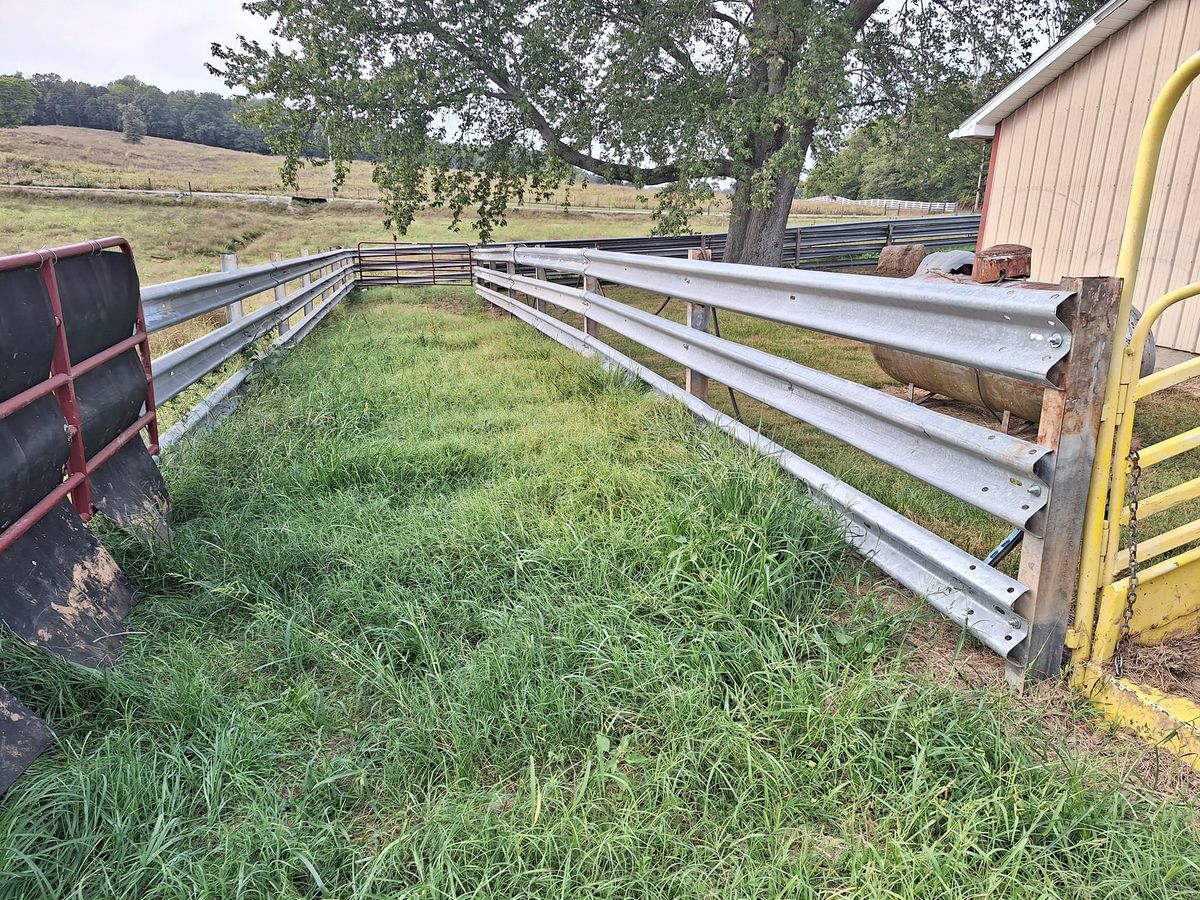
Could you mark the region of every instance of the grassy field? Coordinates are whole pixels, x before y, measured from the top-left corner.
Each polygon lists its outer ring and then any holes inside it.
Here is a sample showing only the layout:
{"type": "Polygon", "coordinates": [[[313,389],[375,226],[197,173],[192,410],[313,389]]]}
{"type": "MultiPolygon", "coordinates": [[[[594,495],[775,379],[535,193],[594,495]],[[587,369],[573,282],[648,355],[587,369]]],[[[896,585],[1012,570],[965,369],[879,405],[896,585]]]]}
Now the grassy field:
{"type": "MultiPolygon", "coordinates": [[[[151,284],[218,270],[220,254],[237,252],[243,265],[268,261],[273,250],[292,256],[304,249],[352,246],[363,240],[388,241],[394,238],[382,225],[381,212],[373,206],[286,207],[260,203],[235,204],[139,196],[76,197],[25,193],[0,196],[6,214],[0,222],[0,254],[62,244],[109,234],[121,234],[132,240],[143,284],[151,284]]],[[[651,224],[644,216],[550,210],[519,210],[496,233],[495,240],[531,241],[573,237],[602,237],[647,234],[651,224]]],[[[464,222],[459,231],[452,230],[448,214],[431,210],[419,217],[401,241],[477,241],[476,236],[464,222]]],[[[697,220],[696,228],[715,231],[724,225],[716,218],[697,220]]]]}
{"type": "Polygon", "coordinates": [[[264,372],[247,403],[221,429],[165,462],[178,520],[175,543],[160,550],[111,533],[105,537],[145,598],[132,616],[124,660],[104,676],[71,668],[2,640],[0,680],[58,726],[61,738],[0,805],[0,895],[10,898],[666,898],[1171,898],[1200,895],[1200,845],[1192,809],[1147,792],[1130,758],[1078,751],[1063,730],[1043,731],[1044,709],[934,671],[912,612],[898,609],[841,547],[837,531],[780,472],[652,397],[514,322],[486,315],[465,290],[363,291],[294,354],[264,372]]]}
{"type": "MultiPolygon", "coordinates": [[[[125,144],[120,133],[62,126],[32,126],[0,130],[0,184],[274,194],[291,194],[298,191],[283,186],[279,178],[281,158],[150,137],[135,145],[125,144]]],[[[573,207],[646,211],[653,203],[653,189],[640,190],[629,185],[577,184],[560,188],[546,204],[569,204],[573,207]]],[[[900,213],[835,202],[797,199],[792,210],[795,216],[846,217],[896,215],[900,213]]],[[[351,199],[376,199],[380,194],[372,179],[370,163],[354,162],[338,196],[351,199]]],[[[304,196],[329,197],[330,179],[328,166],[302,168],[298,193],[304,196]]],[[[704,215],[728,216],[729,198],[720,194],[705,203],[704,215]]],[[[905,216],[921,214],[907,210],[905,216]]]]}
{"type": "MultiPolygon", "coordinates": [[[[60,126],[32,126],[0,130],[0,183],[28,185],[275,194],[290,194],[295,191],[284,187],[279,178],[281,158],[150,137],[135,145],[126,144],[118,132],[60,126]]],[[[624,185],[577,185],[557,191],[554,200],[587,207],[645,209],[650,193],[624,185]]],[[[377,199],[379,195],[369,163],[355,161],[338,196],[354,199],[377,199]]],[[[330,169],[320,166],[301,169],[299,195],[328,197],[330,169]]],[[[715,198],[712,213],[727,213],[727,199],[715,198]]]]}
{"type": "MultiPolygon", "coordinates": [[[[360,241],[388,241],[394,236],[382,227],[380,211],[373,207],[330,206],[289,208],[261,203],[235,204],[138,196],[77,197],[20,193],[0,196],[6,214],[0,220],[0,254],[57,246],[95,237],[122,235],[132,242],[142,284],[154,284],[220,270],[220,255],[237,252],[242,267],[267,262],[276,250],[288,258],[307,250],[354,246],[360,241]]],[[[601,237],[646,234],[651,226],[645,216],[544,210],[519,210],[496,234],[496,240],[530,240],[578,237],[601,237]]],[[[404,241],[475,241],[475,235],[464,225],[460,231],[452,231],[450,216],[433,210],[419,216],[404,241]]],[[[153,338],[156,356],[209,331],[223,320],[217,315],[186,323],[153,338]]],[[[720,219],[698,220],[697,228],[715,231],[725,226],[720,219]]]]}

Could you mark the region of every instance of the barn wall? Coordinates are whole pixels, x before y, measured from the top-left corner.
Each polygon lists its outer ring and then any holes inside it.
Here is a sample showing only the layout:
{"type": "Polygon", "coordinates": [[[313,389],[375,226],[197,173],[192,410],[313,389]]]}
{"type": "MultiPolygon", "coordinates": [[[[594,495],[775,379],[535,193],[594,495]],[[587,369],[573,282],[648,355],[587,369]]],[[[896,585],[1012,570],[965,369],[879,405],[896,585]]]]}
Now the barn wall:
{"type": "MultiPolygon", "coordinates": [[[[982,245],[1017,242],[1033,247],[1034,278],[1053,282],[1064,276],[1109,275],[1115,271],[1139,138],[1154,97],[1178,64],[1200,48],[1200,0],[1160,0],[1032,98],[1002,123],[982,245]]],[[[1200,279],[1200,86],[1197,82],[1185,94],[1165,138],[1134,304],[1141,307],[1169,290],[1200,279]]],[[[1159,345],[1200,353],[1200,302],[1200,298],[1176,306],[1160,322],[1155,335],[1159,345]]]]}

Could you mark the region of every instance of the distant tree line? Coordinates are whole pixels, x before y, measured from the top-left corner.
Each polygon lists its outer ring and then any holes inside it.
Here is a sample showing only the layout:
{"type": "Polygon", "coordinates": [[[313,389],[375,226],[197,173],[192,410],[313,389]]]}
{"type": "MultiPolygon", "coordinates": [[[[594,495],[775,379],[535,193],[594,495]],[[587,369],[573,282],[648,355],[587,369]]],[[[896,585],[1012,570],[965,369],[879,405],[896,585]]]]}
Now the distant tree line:
{"type": "Polygon", "coordinates": [[[270,152],[263,130],[239,122],[234,116],[242,107],[242,101],[216,93],[185,90],[165,92],[132,76],[124,77],[103,87],[69,79],[50,73],[23,78],[19,75],[0,78],[0,126],[31,125],[64,125],[130,133],[140,131],[144,124],[144,133],[153,136],[236,150],[265,154],[270,152]]]}

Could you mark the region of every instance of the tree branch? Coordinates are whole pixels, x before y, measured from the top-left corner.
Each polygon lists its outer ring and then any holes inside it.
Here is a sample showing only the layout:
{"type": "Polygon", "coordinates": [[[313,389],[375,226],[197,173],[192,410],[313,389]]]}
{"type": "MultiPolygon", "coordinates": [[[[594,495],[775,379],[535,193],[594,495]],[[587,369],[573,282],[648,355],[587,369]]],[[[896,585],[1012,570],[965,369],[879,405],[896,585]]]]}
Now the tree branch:
{"type": "Polygon", "coordinates": [[[847,8],[850,14],[852,27],[855,32],[859,31],[883,4],[883,0],[853,0],[847,8]]]}
{"type": "MultiPolygon", "coordinates": [[[[490,96],[511,103],[528,116],[534,129],[547,145],[547,150],[571,164],[612,180],[619,180],[652,185],[677,181],[681,175],[678,165],[670,164],[651,167],[642,167],[606,161],[571,146],[530,99],[524,95],[507,70],[495,64],[494,59],[478,51],[441,26],[431,20],[430,31],[472,63],[499,88],[499,92],[487,92],[490,96]]],[[[729,159],[718,158],[704,163],[710,177],[732,177],[733,164],[729,159]]]]}

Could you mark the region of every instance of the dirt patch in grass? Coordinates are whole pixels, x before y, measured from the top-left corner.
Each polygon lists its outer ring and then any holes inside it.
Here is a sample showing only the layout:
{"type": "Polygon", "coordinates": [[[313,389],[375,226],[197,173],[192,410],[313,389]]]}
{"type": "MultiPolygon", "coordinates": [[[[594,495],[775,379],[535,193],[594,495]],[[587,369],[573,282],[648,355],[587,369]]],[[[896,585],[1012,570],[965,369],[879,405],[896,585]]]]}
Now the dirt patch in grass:
{"type": "Polygon", "coordinates": [[[1124,675],[1132,681],[1145,684],[1168,693],[1180,695],[1200,704],[1200,635],[1194,635],[1151,646],[1131,645],[1125,652],[1124,675]]]}

